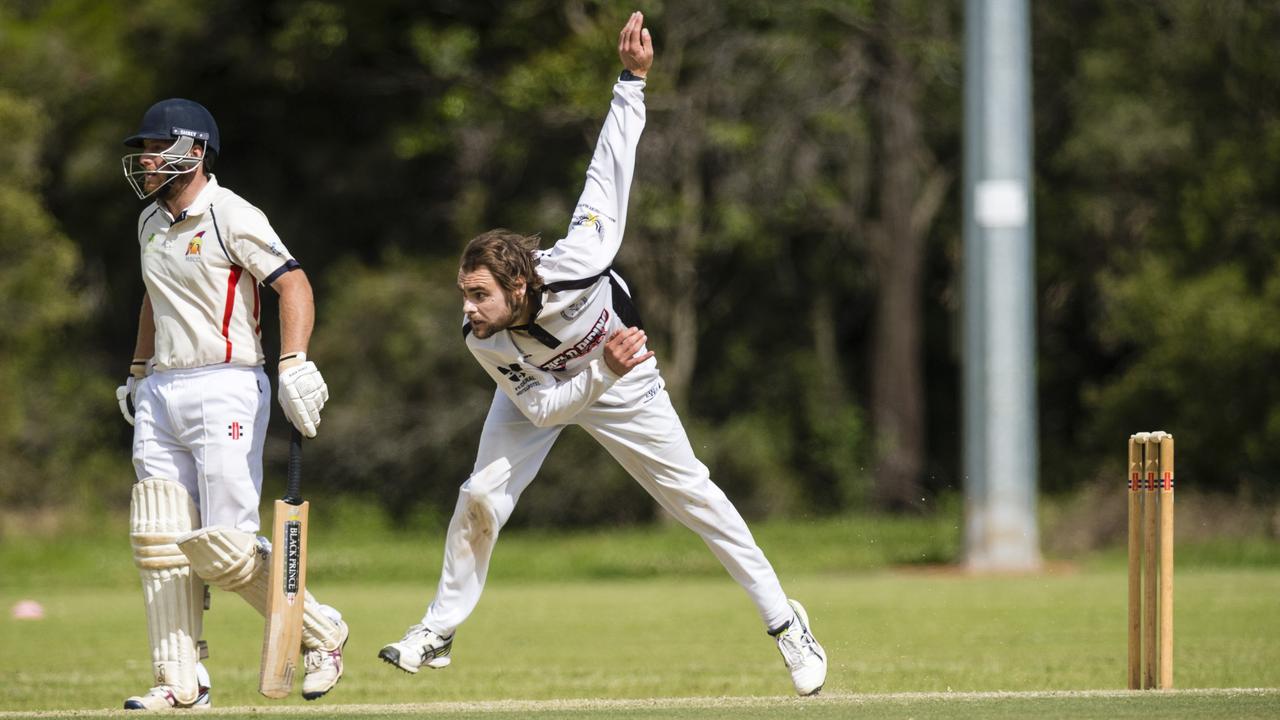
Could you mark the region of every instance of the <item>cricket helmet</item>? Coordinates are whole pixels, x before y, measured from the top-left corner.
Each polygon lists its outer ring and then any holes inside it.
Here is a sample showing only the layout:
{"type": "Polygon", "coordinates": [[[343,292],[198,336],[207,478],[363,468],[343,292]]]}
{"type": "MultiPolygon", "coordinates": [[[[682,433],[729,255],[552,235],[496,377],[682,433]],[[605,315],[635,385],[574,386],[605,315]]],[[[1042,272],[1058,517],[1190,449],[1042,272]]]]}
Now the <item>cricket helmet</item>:
{"type": "Polygon", "coordinates": [[[204,141],[207,148],[217,152],[221,151],[218,127],[211,113],[203,106],[191,100],[179,98],[171,98],[155,103],[144,114],[139,130],[125,140],[124,145],[132,147],[142,147],[145,139],[176,139],[185,136],[204,141]]]}
{"type": "Polygon", "coordinates": [[[220,139],[217,125],[211,113],[199,103],[184,98],[171,98],[155,103],[144,113],[140,127],[136,133],[125,139],[124,145],[140,149],[146,140],[173,140],[172,145],[158,153],[131,153],[122,158],[123,169],[127,180],[141,200],[167,186],[175,177],[195,171],[204,161],[190,152],[198,142],[202,147],[205,160],[210,164],[220,149],[220,139]],[[166,181],[149,192],[143,188],[147,174],[169,175],[166,181]],[[149,156],[155,161],[150,169],[139,162],[145,156],[149,156]]]}

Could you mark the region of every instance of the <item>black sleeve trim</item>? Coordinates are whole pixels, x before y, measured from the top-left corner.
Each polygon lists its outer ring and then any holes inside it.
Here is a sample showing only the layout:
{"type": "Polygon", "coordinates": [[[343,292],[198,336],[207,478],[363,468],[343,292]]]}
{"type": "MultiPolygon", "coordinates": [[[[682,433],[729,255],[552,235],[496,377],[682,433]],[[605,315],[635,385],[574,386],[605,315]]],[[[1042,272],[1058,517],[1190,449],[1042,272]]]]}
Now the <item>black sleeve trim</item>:
{"type": "Polygon", "coordinates": [[[588,288],[595,284],[601,279],[609,276],[610,269],[606,269],[601,273],[597,275],[577,280],[568,280],[551,283],[544,286],[544,290],[547,292],[555,293],[567,290],[578,290],[588,288]]]}
{"type": "Polygon", "coordinates": [[[209,210],[215,231],[215,235],[224,254],[227,257],[228,261],[234,265],[238,264],[231,257],[223,241],[218,225],[216,214],[212,205],[211,204],[209,210]]]}
{"type": "MultiPolygon", "coordinates": [[[[608,279],[611,286],[612,302],[620,320],[628,326],[633,326],[643,329],[644,326],[637,307],[631,295],[622,287],[621,283],[614,281],[614,273],[613,268],[608,268],[598,275],[582,279],[562,281],[548,284],[544,288],[545,292],[555,293],[570,290],[580,290],[590,287],[602,279],[608,279]]],[[[535,332],[531,329],[531,335],[535,332]]]]}
{"type": "Polygon", "coordinates": [[[624,289],[621,282],[614,282],[611,275],[611,282],[612,302],[619,318],[626,326],[644,329],[644,324],[636,304],[628,291],[624,289]]]}
{"type": "Polygon", "coordinates": [[[262,285],[270,285],[281,276],[290,271],[301,269],[301,265],[294,259],[290,258],[279,268],[262,281],[262,285]]]}

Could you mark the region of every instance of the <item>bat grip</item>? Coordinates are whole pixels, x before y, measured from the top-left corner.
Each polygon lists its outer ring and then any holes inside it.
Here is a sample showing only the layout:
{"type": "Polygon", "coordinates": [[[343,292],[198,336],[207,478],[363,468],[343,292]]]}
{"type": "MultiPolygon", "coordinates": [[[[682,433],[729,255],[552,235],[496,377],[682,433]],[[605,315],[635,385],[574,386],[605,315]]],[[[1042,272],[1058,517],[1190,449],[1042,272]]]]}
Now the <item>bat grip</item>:
{"type": "Polygon", "coordinates": [[[302,462],[302,433],[294,427],[291,433],[288,464],[286,492],[282,500],[293,505],[300,505],[302,501],[300,486],[301,482],[302,462]]]}

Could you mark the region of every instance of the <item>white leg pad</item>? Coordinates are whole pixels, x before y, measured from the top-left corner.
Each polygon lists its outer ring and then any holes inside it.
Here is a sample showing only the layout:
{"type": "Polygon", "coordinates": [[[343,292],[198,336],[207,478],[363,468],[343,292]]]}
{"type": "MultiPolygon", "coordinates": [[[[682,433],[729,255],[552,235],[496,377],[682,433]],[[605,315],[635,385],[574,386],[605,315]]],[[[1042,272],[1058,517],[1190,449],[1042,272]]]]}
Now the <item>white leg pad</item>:
{"type": "Polygon", "coordinates": [[[302,642],[304,649],[318,649],[326,651],[333,651],[338,649],[343,639],[338,625],[334,618],[324,611],[322,605],[307,591],[304,607],[303,632],[302,642]]]}
{"type": "MultiPolygon", "coordinates": [[[[237,593],[262,615],[266,616],[270,563],[270,555],[264,543],[259,543],[257,537],[250,533],[222,526],[213,526],[191,532],[178,540],[178,546],[188,559],[198,575],[214,586],[237,593]]],[[[321,606],[308,591],[304,597],[303,648],[336,650],[341,641],[339,625],[323,611],[321,606]]]]}
{"type": "Polygon", "coordinates": [[[131,541],[135,564],[139,568],[146,610],[155,683],[169,688],[178,702],[184,704],[194,703],[198,695],[197,664],[199,660],[198,641],[202,631],[204,585],[176,544],[176,540],[199,525],[199,512],[185,488],[174,481],[153,477],[134,483],[131,500],[131,541]]]}
{"type": "Polygon", "coordinates": [[[270,566],[254,534],[224,526],[210,526],[186,534],[177,539],[177,547],[200,577],[213,586],[239,594],[260,613],[265,615],[267,590],[266,581],[270,566]]]}

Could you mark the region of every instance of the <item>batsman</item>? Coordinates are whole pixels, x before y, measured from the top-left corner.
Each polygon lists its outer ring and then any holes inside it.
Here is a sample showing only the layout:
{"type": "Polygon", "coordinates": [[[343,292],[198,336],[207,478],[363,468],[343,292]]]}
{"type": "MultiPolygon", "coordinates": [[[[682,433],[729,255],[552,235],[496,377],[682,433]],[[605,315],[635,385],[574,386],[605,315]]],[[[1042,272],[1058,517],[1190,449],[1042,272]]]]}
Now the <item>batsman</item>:
{"type": "Polygon", "coordinates": [[[624,68],[613,89],[612,101],[586,174],[586,182],[565,236],[547,250],[538,250],[538,238],[496,229],[472,239],[464,251],[458,275],[467,347],[497,386],[482,432],[473,473],[463,485],[447,534],[442,571],[436,593],[421,621],[380,651],[380,658],[410,673],[449,665],[455,632],[479,602],[497,536],[565,426],[578,425],[595,438],[668,513],[699,535],[755,605],[766,631],[774,638],[798,695],[816,695],[825,681],[828,658],[812,634],[804,607],[787,597],[774,570],[738,512],[696,457],[669,396],[624,280],[611,268],[623,238],[636,152],[646,118],[644,90],[654,54],[650,35],[639,12],[632,14],[620,34],[618,51],[624,68]]]}
{"type": "MultiPolygon", "coordinates": [[[[314,320],[314,302],[310,282],[261,211],[219,183],[211,171],[220,149],[219,129],[208,109],[191,100],[174,98],[158,102],[145,112],[139,130],[124,142],[137,151],[123,157],[124,174],[139,199],[152,199],[139,216],[136,235],[145,287],[131,372],[116,394],[123,416],[133,427],[132,458],[137,478],[131,498],[131,539],[135,564],[140,570],[150,643],[154,688],[125,700],[124,709],[147,711],[209,707],[211,681],[203,663],[208,649],[202,638],[202,616],[209,600],[206,583],[238,594],[262,614],[266,611],[271,548],[267,539],[258,537],[263,453],[271,402],[261,338],[260,284],[279,293],[281,353],[278,363],[278,397],[288,419],[303,435],[314,438],[329,391],[320,373],[306,355],[314,320]]],[[[343,674],[342,649],[349,633],[340,613],[307,595],[303,614],[304,698],[315,699],[331,690],[343,674]]]]}

